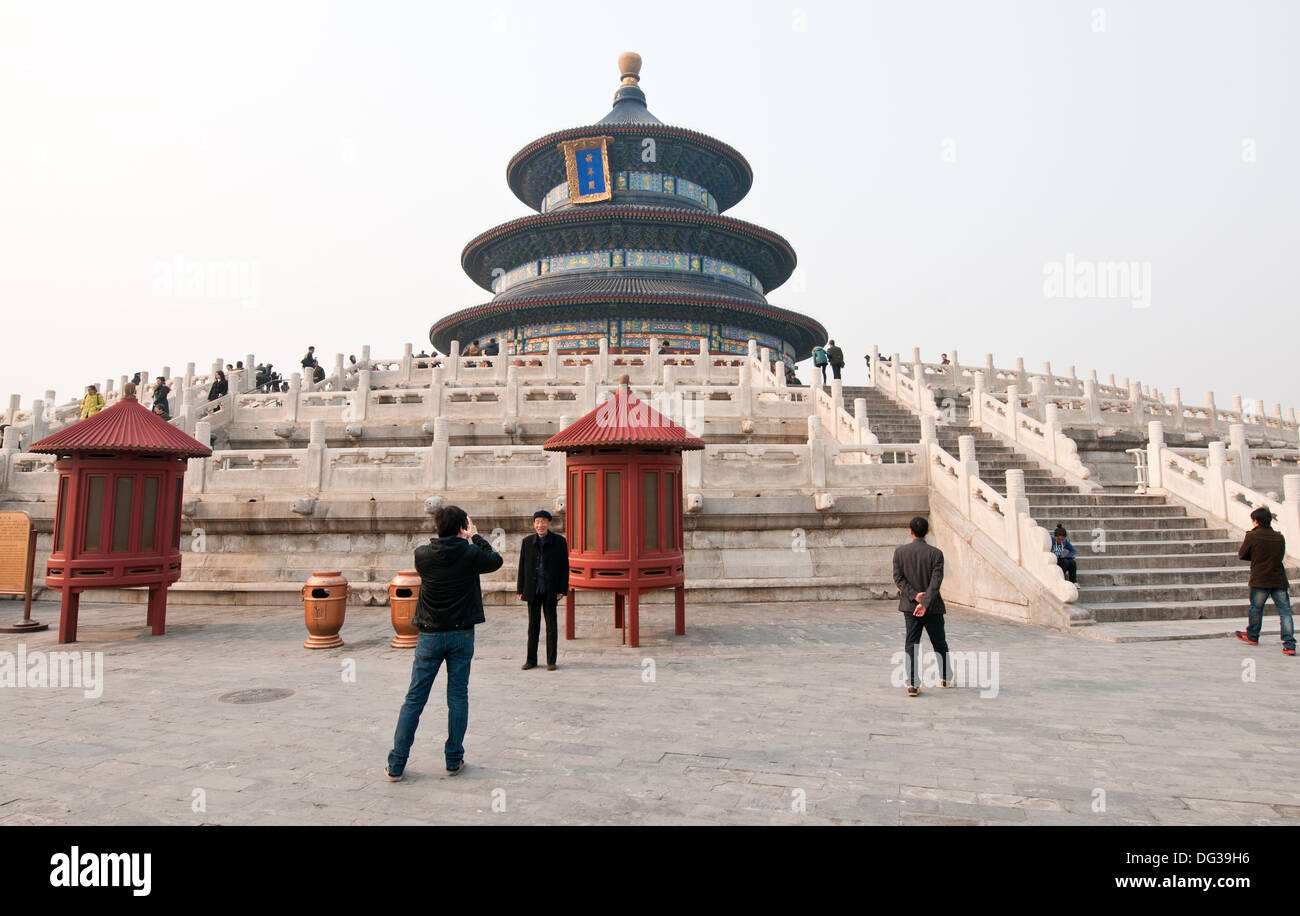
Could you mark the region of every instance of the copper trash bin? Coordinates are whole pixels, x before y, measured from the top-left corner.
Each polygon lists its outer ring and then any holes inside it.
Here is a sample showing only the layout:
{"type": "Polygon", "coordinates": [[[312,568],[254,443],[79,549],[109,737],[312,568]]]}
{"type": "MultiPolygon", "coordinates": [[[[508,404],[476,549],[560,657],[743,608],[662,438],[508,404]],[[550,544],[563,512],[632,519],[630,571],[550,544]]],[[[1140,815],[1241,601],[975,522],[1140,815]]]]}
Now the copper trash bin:
{"type": "Polygon", "coordinates": [[[421,578],[415,570],[399,571],[390,582],[388,588],[391,622],[396,634],[389,646],[396,648],[414,648],[418,642],[418,629],[412,620],[418,605],[421,578]]]}
{"type": "Polygon", "coordinates": [[[316,571],[301,588],[304,605],[305,623],[310,635],[304,644],[304,648],[321,649],[342,646],[344,642],[338,634],[344,622],[346,603],[351,594],[351,588],[339,570],[316,571]]]}

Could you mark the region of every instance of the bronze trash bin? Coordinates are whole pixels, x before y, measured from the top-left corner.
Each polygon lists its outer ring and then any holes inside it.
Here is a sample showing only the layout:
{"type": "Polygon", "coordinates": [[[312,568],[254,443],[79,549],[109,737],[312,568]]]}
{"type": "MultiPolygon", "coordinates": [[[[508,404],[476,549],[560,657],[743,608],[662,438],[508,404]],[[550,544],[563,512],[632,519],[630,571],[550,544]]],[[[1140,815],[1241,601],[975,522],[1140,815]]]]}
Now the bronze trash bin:
{"type": "Polygon", "coordinates": [[[396,648],[414,648],[418,641],[418,630],[412,619],[418,606],[421,578],[415,570],[399,571],[390,582],[388,587],[391,621],[396,634],[389,646],[396,648]]]}
{"type": "Polygon", "coordinates": [[[319,649],[343,646],[343,641],[338,634],[344,622],[346,602],[351,593],[351,588],[339,570],[316,571],[301,588],[306,626],[310,634],[303,647],[310,649],[319,649]]]}

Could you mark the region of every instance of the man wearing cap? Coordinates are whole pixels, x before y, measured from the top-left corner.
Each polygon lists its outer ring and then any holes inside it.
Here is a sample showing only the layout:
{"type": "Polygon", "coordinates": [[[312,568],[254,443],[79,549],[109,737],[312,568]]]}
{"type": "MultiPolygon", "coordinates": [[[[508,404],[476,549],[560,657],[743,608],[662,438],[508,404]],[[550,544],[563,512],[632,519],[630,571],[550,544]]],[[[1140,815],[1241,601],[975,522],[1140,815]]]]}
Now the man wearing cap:
{"type": "Polygon", "coordinates": [[[529,621],[527,655],[522,670],[536,668],[541,614],[545,612],[547,636],[547,670],[556,670],[558,643],[557,614],[557,597],[568,593],[569,587],[568,545],[564,537],[550,530],[552,516],[546,509],[539,509],[533,514],[533,533],[522,540],[517,581],[517,598],[528,602],[529,621]]]}

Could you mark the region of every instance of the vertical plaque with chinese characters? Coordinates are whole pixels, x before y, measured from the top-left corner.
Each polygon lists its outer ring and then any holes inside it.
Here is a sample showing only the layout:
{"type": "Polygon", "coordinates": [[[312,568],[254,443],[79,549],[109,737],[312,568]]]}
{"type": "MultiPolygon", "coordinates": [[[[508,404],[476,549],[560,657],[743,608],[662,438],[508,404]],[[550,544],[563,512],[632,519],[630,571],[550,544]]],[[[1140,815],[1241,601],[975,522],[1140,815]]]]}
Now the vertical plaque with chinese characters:
{"type": "Polygon", "coordinates": [[[612,196],[607,144],[614,139],[608,135],[562,142],[558,145],[565,157],[570,203],[578,204],[609,200],[612,196]]]}

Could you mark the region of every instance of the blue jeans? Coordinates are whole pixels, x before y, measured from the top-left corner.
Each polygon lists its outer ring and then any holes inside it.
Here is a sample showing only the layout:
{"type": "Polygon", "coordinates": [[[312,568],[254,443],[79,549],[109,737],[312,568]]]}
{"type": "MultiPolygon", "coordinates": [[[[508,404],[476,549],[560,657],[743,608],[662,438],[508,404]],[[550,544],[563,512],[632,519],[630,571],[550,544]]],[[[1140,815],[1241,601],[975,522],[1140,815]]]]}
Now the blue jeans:
{"type": "Polygon", "coordinates": [[[468,687],[472,657],[474,653],[474,629],[432,633],[420,632],[414,654],[411,682],[399,715],[392,749],[388,758],[388,770],[394,776],[402,774],[413,743],[420,716],[428,700],[434,680],[444,659],[447,665],[448,736],[445,746],[446,766],[451,769],[459,767],[464,757],[463,741],[468,721],[468,687]]]}
{"type": "Polygon", "coordinates": [[[1250,590],[1250,607],[1248,621],[1247,635],[1250,640],[1257,642],[1261,633],[1264,608],[1270,595],[1277,609],[1280,621],[1280,634],[1284,647],[1294,649],[1296,645],[1292,612],[1287,589],[1252,588],[1250,590]]]}

